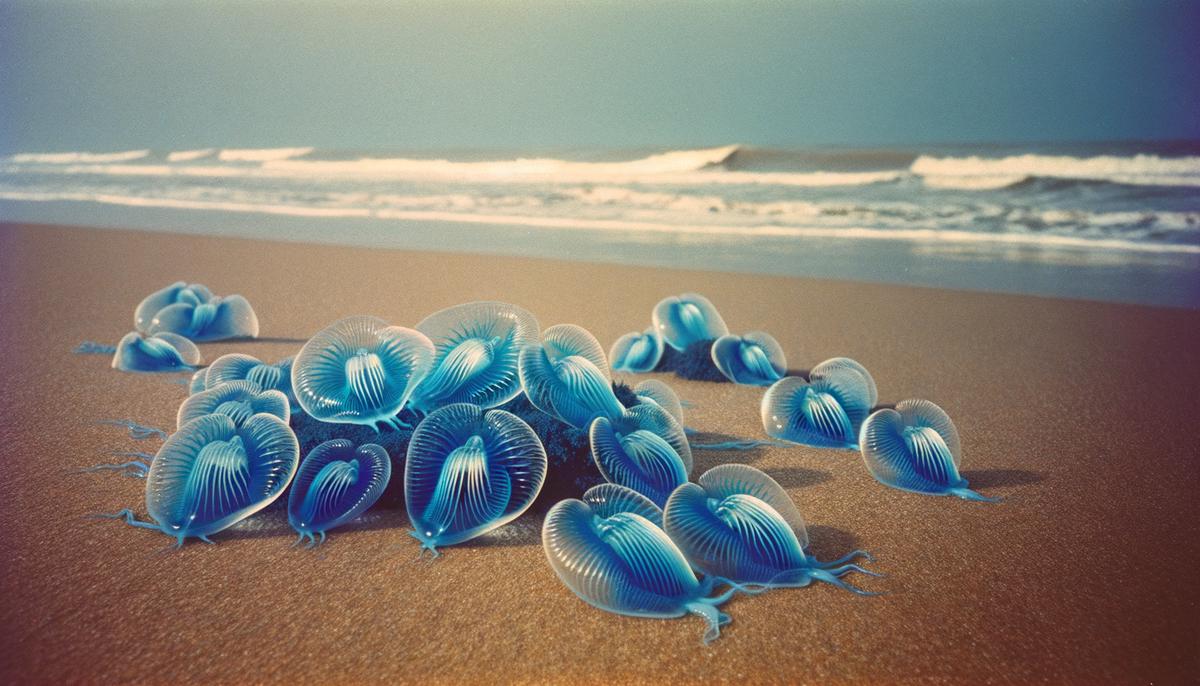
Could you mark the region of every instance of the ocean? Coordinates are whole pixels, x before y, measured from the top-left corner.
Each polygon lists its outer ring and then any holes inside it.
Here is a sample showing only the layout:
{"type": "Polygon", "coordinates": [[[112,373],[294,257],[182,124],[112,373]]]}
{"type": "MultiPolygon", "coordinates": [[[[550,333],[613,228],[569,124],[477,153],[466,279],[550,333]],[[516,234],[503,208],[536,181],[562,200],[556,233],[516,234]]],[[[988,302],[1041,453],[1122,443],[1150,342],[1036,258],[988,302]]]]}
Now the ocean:
{"type": "Polygon", "coordinates": [[[387,150],[328,150],[309,148],[158,150],[11,154],[0,158],[0,220],[156,230],[357,245],[518,255],[894,283],[1200,308],[1200,142],[1034,145],[933,145],[879,149],[826,148],[802,150],[733,145],[677,150],[662,149],[420,152],[387,150]]]}

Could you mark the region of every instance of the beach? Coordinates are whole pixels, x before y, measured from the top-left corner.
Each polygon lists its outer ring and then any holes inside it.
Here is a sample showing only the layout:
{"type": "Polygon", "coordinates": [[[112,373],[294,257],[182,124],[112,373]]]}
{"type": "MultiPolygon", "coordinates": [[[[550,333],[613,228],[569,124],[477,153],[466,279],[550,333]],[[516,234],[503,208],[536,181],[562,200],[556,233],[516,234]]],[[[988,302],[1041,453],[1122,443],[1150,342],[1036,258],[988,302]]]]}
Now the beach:
{"type": "MultiPolygon", "coordinates": [[[[713,271],[0,223],[0,683],[1194,683],[1200,675],[1200,449],[1192,433],[1200,416],[1200,310],[713,271]],[[885,596],[859,597],[826,585],[737,597],[722,609],[734,618],[710,646],[695,616],[666,621],[623,617],[589,607],[559,582],[542,554],[539,518],[528,515],[484,538],[420,559],[403,510],[373,510],[314,550],[299,549],[283,514],[271,511],[214,537],[215,546],[190,542],[178,551],[165,536],[88,516],[129,507],[144,516],[144,481],[78,469],[116,459],[110,453],[158,448],[157,440],[136,441],[106,419],[131,419],[154,427],[173,428],[186,376],[123,374],[109,368],[109,357],[71,353],[84,340],[113,344],[132,328],[133,307],[147,294],[180,279],[247,296],[262,323],[260,340],[201,344],[206,363],[230,351],[272,360],[294,354],[306,338],[342,316],[370,314],[406,327],[434,311],[469,300],[511,301],[534,312],[543,328],[560,323],[583,325],[607,347],[621,334],[648,326],[652,306],[664,296],[687,292],[706,294],[735,333],[763,329],[778,338],[793,369],[803,370],[833,356],[851,356],[872,371],[884,404],[927,398],[947,410],[963,436],[963,476],[998,505],[889,490],[871,478],[858,454],[801,447],[696,452],[694,477],[718,463],[745,462],[769,473],[788,490],[809,524],[813,551],[821,560],[869,550],[885,579],[846,579],[885,596]]],[[[764,438],[758,410],[763,389],[662,377],[689,403],[685,423],[711,435],[764,438]]]]}

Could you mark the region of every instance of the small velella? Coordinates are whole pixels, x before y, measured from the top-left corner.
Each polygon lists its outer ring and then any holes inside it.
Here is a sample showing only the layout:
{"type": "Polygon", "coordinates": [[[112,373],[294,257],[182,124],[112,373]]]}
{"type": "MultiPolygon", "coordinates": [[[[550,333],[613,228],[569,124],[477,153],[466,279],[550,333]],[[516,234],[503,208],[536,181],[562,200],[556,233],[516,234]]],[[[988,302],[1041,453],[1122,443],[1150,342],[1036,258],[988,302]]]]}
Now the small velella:
{"type": "Polygon", "coordinates": [[[190,284],[180,281],[155,292],[143,299],[135,309],[135,328],[144,333],[151,333],[151,325],[155,317],[160,311],[169,306],[178,304],[194,306],[209,303],[214,297],[213,293],[206,286],[199,284],[190,284]]]}
{"type": "Polygon", "coordinates": [[[836,561],[821,564],[806,551],[809,541],[805,524],[796,506],[781,486],[763,472],[747,465],[725,464],[706,471],[695,483],[683,484],[671,495],[664,509],[664,529],[695,568],[707,574],[744,584],[760,584],[770,588],[807,586],[815,579],[862,594],[871,595],[843,582],[840,577],[854,571],[879,576],[850,562],[859,556],[871,559],[867,553],[857,550],[836,561]]]}
{"type": "Polygon", "coordinates": [[[383,446],[368,443],[357,447],[347,439],[334,439],[320,444],[312,449],[301,464],[290,489],[288,503],[289,524],[299,533],[298,543],[308,537],[312,546],[325,540],[326,532],[358,518],[380,498],[391,477],[391,460],[383,446]]]}
{"type": "Polygon", "coordinates": [[[536,433],[516,415],[497,409],[485,410],[475,405],[460,403],[445,406],[429,414],[416,428],[408,446],[404,483],[407,511],[414,530],[409,533],[437,556],[437,547],[461,543],[497,528],[516,518],[528,508],[541,490],[547,470],[546,452],[536,433]]]}
{"type": "Polygon", "coordinates": [[[182,403],[177,413],[177,428],[181,428],[193,419],[210,414],[223,414],[232,418],[237,426],[241,426],[253,416],[264,413],[276,416],[286,423],[290,420],[290,405],[287,398],[282,392],[275,390],[262,390],[257,384],[247,381],[231,381],[190,396],[182,403]]]}
{"type": "Polygon", "coordinates": [[[471,302],[442,310],[427,317],[414,327],[430,339],[435,350],[432,370],[414,393],[412,403],[415,408],[427,412],[447,404],[467,402],[486,408],[502,405],[521,393],[518,365],[520,350],[538,340],[539,326],[535,317],[524,308],[501,302],[471,302]]]}
{"type": "Polygon", "coordinates": [[[613,371],[636,373],[644,373],[653,371],[657,366],[664,353],[664,343],[662,337],[655,328],[651,328],[642,333],[632,332],[624,335],[617,339],[610,350],[609,357],[613,371]]]}
{"type": "Polygon", "coordinates": [[[774,338],[765,332],[755,331],[742,336],[726,335],[718,338],[712,346],[711,355],[714,365],[726,377],[735,383],[745,385],[769,386],[787,374],[787,367],[785,355],[781,347],[774,338]]]}
{"type": "Polygon", "coordinates": [[[413,391],[431,369],[434,347],[424,334],[408,328],[388,325],[385,321],[372,316],[355,316],[340,320],[313,336],[302,348],[292,364],[291,384],[299,405],[311,416],[323,422],[375,425],[381,423],[398,426],[397,415],[405,405],[413,391]]]}
{"type": "Polygon", "coordinates": [[[135,310],[135,320],[139,329],[150,334],[165,332],[175,333],[197,341],[212,341],[233,338],[253,338],[258,336],[259,324],[256,314],[248,301],[242,295],[215,296],[205,287],[194,284],[189,286],[180,282],[147,297],[135,310]]]}
{"type": "Polygon", "coordinates": [[[600,344],[590,332],[576,325],[564,324],[550,327],[543,332],[539,342],[527,346],[520,352],[519,369],[521,384],[531,403],[540,410],[576,428],[585,429],[597,416],[618,417],[625,411],[612,389],[607,359],[600,344]]]}
{"type": "Polygon", "coordinates": [[[704,296],[694,293],[687,293],[677,297],[671,296],[663,299],[655,307],[652,314],[653,325],[668,345],[679,351],[683,351],[693,342],[717,339],[729,333],[728,327],[714,305],[704,296]]]}
{"type": "Polygon", "coordinates": [[[188,389],[189,395],[197,393],[207,389],[207,381],[208,367],[204,367],[196,371],[188,382],[188,389]]]}
{"type": "Polygon", "coordinates": [[[926,400],[911,399],[902,401],[893,409],[883,409],[871,414],[863,424],[860,441],[861,451],[867,468],[877,481],[894,488],[931,495],[950,495],[969,500],[993,502],[997,499],[988,498],[968,488],[968,483],[959,472],[962,449],[957,429],[947,414],[938,405],[926,400]]]}
{"type": "Polygon", "coordinates": [[[123,337],[118,345],[112,361],[112,367],[121,371],[144,372],[172,372],[189,371],[202,362],[201,353],[194,343],[185,337],[171,333],[163,333],[145,336],[137,332],[130,332],[123,337]]]}
{"type": "Polygon", "coordinates": [[[683,406],[678,396],[669,385],[656,379],[649,379],[634,386],[633,390],[636,397],[643,403],[654,403],[663,409],[682,426],[684,422],[683,413],[683,406]]]}
{"type": "Polygon", "coordinates": [[[227,528],[269,505],[281,494],[293,477],[299,463],[299,446],[295,435],[285,422],[273,415],[259,413],[239,426],[226,414],[209,414],[191,421],[168,438],[151,463],[146,483],[146,506],[152,522],[138,521],[129,509],[104,517],[125,519],[130,525],[159,530],[183,544],[184,538],[193,537],[209,542],[208,536],[227,528]]]}
{"type": "Polygon", "coordinates": [[[589,431],[592,456],[599,470],[607,481],[628,487],[642,494],[661,507],[675,488],[686,482],[693,465],[691,450],[682,427],[661,406],[639,403],[616,418],[599,417],[594,420],[589,431]]]}
{"type": "Polygon", "coordinates": [[[562,582],[582,600],[601,610],[630,616],[654,618],[675,618],[694,614],[706,620],[705,644],[719,637],[721,627],[731,622],[729,616],[716,609],[744,587],[733,585],[721,594],[714,594],[714,586],[725,581],[709,576],[699,579],[681,551],[660,527],[643,513],[644,506],[630,505],[634,500],[615,501],[605,498],[598,503],[572,499],[561,500],[550,509],[544,521],[542,533],[543,548],[551,567],[562,582]]]}
{"type": "Polygon", "coordinates": [[[204,388],[211,389],[231,381],[250,381],[264,390],[278,390],[288,397],[290,404],[294,407],[299,407],[292,388],[291,373],[294,357],[287,357],[272,364],[265,363],[250,355],[239,353],[230,353],[217,358],[208,368],[204,380],[204,388]]]}
{"type": "Polygon", "coordinates": [[[837,357],[825,361],[815,366],[809,373],[809,378],[820,378],[829,374],[836,370],[848,369],[853,371],[863,378],[868,389],[868,406],[872,408],[878,404],[878,393],[876,383],[867,369],[860,363],[850,358],[844,357],[837,357]]]}
{"type": "Polygon", "coordinates": [[[859,429],[870,411],[872,382],[853,369],[835,366],[824,369],[820,374],[812,374],[810,380],[789,376],[778,381],[767,390],[761,402],[761,415],[765,431],[771,437],[809,446],[857,449],[859,429]]]}

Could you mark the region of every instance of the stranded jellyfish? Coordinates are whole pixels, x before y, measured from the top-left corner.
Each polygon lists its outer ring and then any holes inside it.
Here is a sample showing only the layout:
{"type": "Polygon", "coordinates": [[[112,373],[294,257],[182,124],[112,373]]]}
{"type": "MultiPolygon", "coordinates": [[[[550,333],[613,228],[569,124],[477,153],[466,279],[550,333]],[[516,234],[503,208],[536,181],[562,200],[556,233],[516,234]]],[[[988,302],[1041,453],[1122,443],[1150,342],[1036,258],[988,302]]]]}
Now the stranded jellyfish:
{"type": "Polygon", "coordinates": [[[254,383],[264,390],[277,390],[287,396],[292,407],[299,408],[292,388],[291,373],[294,358],[288,357],[271,364],[267,364],[250,355],[238,353],[230,353],[217,358],[208,368],[203,379],[204,388],[211,389],[228,382],[245,380],[254,383]]]}
{"type": "Polygon", "coordinates": [[[597,516],[605,518],[621,512],[630,512],[641,516],[661,528],[663,523],[661,508],[643,495],[627,487],[612,483],[602,483],[590,488],[581,496],[581,500],[590,506],[597,516]]]}
{"type": "Polygon", "coordinates": [[[610,482],[625,486],[642,494],[661,507],[674,489],[687,480],[693,464],[691,451],[682,427],[662,408],[653,404],[645,403],[634,406],[616,418],[599,417],[594,420],[589,431],[592,455],[602,475],[610,482]]]}
{"type": "Polygon", "coordinates": [[[933,495],[953,495],[963,499],[992,502],[996,501],[968,488],[968,482],[959,473],[962,449],[958,433],[949,416],[938,405],[926,400],[903,400],[894,409],[884,409],[871,414],[862,426],[861,451],[868,470],[879,482],[897,489],[933,495]]]}
{"type": "Polygon", "coordinates": [[[871,408],[871,396],[874,385],[869,376],[849,367],[822,363],[811,372],[809,381],[799,377],[785,377],[771,386],[762,398],[761,413],[764,428],[771,437],[810,446],[856,449],[858,445],[858,433],[871,408]]]}
{"type": "Polygon", "coordinates": [[[259,332],[259,323],[253,308],[242,295],[234,295],[225,297],[215,296],[204,286],[179,282],[146,297],[135,310],[135,322],[139,330],[151,334],[166,332],[176,333],[198,341],[212,341],[232,338],[257,337],[259,332]]]}
{"type": "Polygon", "coordinates": [[[187,338],[171,333],[163,333],[145,336],[137,332],[130,332],[123,337],[118,345],[112,361],[112,367],[123,371],[146,372],[169,372],[190,371],[202,361],[199,349],[187,338]]]}
{"type": "Polygon", "coordinates": [[[851,370],[863,378],[868,390],[867,396],[868,406],[872,408],[878,403],[878,393],[875,381],[863,365],[852,359],[844,357],[837,357],[825,361],[814,367],[809,374],[809,378],[817,378],[828,375],[836,369],[851,370]]]}
{"type": "Polygon", "coordinates": [[[609,353],[609,357],[613,371],[636,373],[643,373],[653,371],[663,356],[664,344],[662,337],[655,328],[650,328],[643,333],[631,332],[620,337],[613,345],[609,353]]]}
{"type": "Polygon", "coordinates": [[[803,587],[816,579],[861,594],[872,595],[844,583],[840,577],[854,571],[879,576],[850,563],[856,557],[871,558],[865,552],[857,550],[834,562],[820,563],[807,552],[808,535],[801,515],[783,488],[766,474],[748,465],[728,464],[709,469],[694,483],[683,484],[670,497],[664,509],[664,529],[693,566],[707,574],[745,584],[760,584],[770,587],[803,587]]]}
{"type": "Polygon", "coordinates": [[[531,403],[539,409],[577,428],[585,429],[596,416],[620,417],[624,410],[613,391],[605,354],[599,343],[588,331],[576,325],[564,324],[551,327],[544,331],[539,342],[530,345],[521,351],[519,365],[521,383],[531,403]]]}
{"type": "Polygon", "coordinates": [[[460,543],[504,525],[524,512],[540,492],[547,471],[547,458],[540,439],[528,425],[515,415],[498,409],[485,410],[475,405],[460,403],[446,406],[429,414],[417,427],[408,446],[404,485],[408,515],[414,529],[411,534],[436,556],[438,547],[460,543]]]}
{"type": "Polygon", "coordinates": [[[314,335],[303,347],[292,365],[291,384],[300,406],[315,419],[326,422],[371,425],[381,423],[400,427],[397,415],[405,405],[413,391],[431,369],[434,347],[425,335],[412,329],[389,325],[381,319],[369,316],[354,316],[339,321],[314,335]]]}
{"type": "Polygon", "coordinates": [[[197,370],[188,382],[188,389],[189,395],[197,393],[207,389],[207,382],[208,366],[197,370]]]}
{"type": "Polygon", "coordinates": [[[717,369],[726,377],[735,383],[746,385],[769,386],[785,376],[787,369],[786,359],[782,348],[774,338],[765,332],[755,331],[742,336],[726,335],[716,340],[711,349],[712,360],[717,369]]]}
{"type": "Polygon", "coordinates": [[[132,511],[126,510],[103,517],[124,518],[130,525],[159,530],[183,544],[185,538],[194,537],[210,543],[208,536],[227,528],[269,505],[283,492],[298,467],[299,450],[297,439],[286,423],[273,415],[257,414],[239,426],[227,415],[211,414],[192,420],[168,438],[153,460],[147,476],[146,503],[151,522],[137,521],[132,511]]]}
{"type": "Polygon", "coordinates": [[[261,413],[269,414],[277,417],[286,423],[290,420],[290,408],[286,396],[278,390],[263,390],[256,384],[246,381],[232,381],[198,393],[187,398],[180,407],[177,414],[177,427],[181,428],[190,421],[199,417],[210,414],[222,414],[231,417],[237,426],[242,426],[252,417],[261,413]]]}
{"type": "Polygon", "coordinates": [[[289,492],[288,505],[289,524],[299,533],[298,543],[308,537],[312,546],[325,540],[326,532],[357,518],[377,501],[388,484],[391,474],[391,461],[385,449],[377,444],[365,444],[356,448],[350,440],[334,439],[320,444],[311,450],[301,464],[289,492]]]}
{"type": "Polygon", "coordinates": [[[666,411],[678,423],[683,427],[683,408],[682,403],[672,388],[667,384],[656,379],[650,379],[637,384],[633,389],[635,395],[643,403],[654,403],[666,411]]]}
{"type": "Polygon", "coordinates": [[[435,350],[432,370],[416,390],[412,402],[414,407],[427,412],[447,404],[467,402],[486,408],[496,407],[516,397],[521,391],[518,362],[521,349],[538,340],[539,325],[534,316],[523,308],[500,302],[472,302],[446,309],[429,316],[413,327],[430,338],[435,350]]]}
{"type": "Polygon", "coordinates": [[[713,304],[704,296],[693,293],[687,293],[677,297],[671,296],[663,299],[655,307],[652,314],[653,325],[668,345],[679,351],[684,351],[691,343],[716,339],[729,333],[728,329],[723,319],[713,304]]]}

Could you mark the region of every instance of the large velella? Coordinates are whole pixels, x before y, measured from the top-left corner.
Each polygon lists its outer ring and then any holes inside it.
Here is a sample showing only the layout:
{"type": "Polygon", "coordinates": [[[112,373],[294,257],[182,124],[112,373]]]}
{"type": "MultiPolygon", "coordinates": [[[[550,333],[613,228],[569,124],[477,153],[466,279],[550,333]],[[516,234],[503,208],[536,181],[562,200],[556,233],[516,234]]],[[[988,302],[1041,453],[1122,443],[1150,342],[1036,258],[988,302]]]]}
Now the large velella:
{"type": "Polygon", "coordinates": [[[733,596],[736,586],[718,595],[711,595],[717,580],[711,577],[698,578],[679,549],[659,526],[635,511],[616,508],[615,513],[580,500],[566,499],[550,508],[543,525],[542,537],[544,550],[550,564],[561,581],[582,600],[602,610],[636,617],[671,618],[694,614],[706,620],[705,644],[719,637],[721,627],[731,620],[716,608],[733,596]]]}
{"type": "Polygon", "coordinates": [[[726,335],[716,340],[711,349],[711,357],[716,368],[726,377],[735,383],[746,385],[769,386],[787,374],[786,358],[782,348],[774,338],[765,332],[755,331],[742,336],[726,335]]]}
{"type": "Polygon", "coordinates": [[[151,324],[155,316],[162,310],[170,305],[181,304],[194,306],[207,303],[215,297],[209,288],[200,284],[190,284],[180,281],[155,292],[143,299],[135,310],[135,328],[144,333],[150,333],[151,324]]]}
{"type": "Polygon", "coordinates": [[[617,339],[610,350],[609,357],[613,371],[636,373],[643,373],[653,371],[661,359],[664,351],[664,343],[662,337],[655,328],[651,328],[642,333],[632,332],[624,335],[617,339]]]}
{"type": "Polygon", "coordinates": [[[529,345],[520,352],[519,370],[522,386],[532,404],[539,409],[577,428],[586,428],[596,416],[619,417],[624,409],[613,392],[607,360],[599,342],[588,331],[576,325],[564,324],[551,327],[543,332],[539,342],[529,345]]]}
{"type": "Polygon", "coordinates": [[[389,325],[378,317],[354,316],[339,321],[314,335],[303,347],[293,362],[291,378],[292,388],[301,407],[312,417],[325,422],[373,425],[380,423],[395,425],[397,415],[405,405],[413,391],[431,369],[434,347],[425,335],[412,329],[389,325]]]}
{"type": "Polygon", "coordinates": [[[680,426],[684,426],[683,411],[683,406],[678,396],[669,385],[656,379],[649,379],[634,386],[633,390],[636,397],[643,403],[651,402],[664,409],[680,426]]]}
{"type": "Polygon", "coordinates": [[[181,428],[193,419],[210,414],[223,414],[231,417],[237,426],[242,426],[252,417],[261,413],[274,415],[286,423],[290,420],[290,406],[286,396],[278,390],[262,390],[257,384],[247,381],[232,381],[188,397],[181,405],[177,413],[177,428],[181,428]]]}
{"type": "MultiPolygon", "coordinates": [[[[201,299],[204,292],[191,287],[185,287],[176,293],[176,300],[153,313],[145,327],[147,333],[154,334],[165,332],[176,333],[197,341],[210,341],[234,338],[253,338],[259,335],[259,323],[256,314],[248,301],[241,294],[222,297],[209,295],[207,300],[201,299]]],[[[162,301],[155,293],[140,304],[134,318],[140,322],[153,306],[162,301]]],[[[166,289],[168,295],[173,287],[166,289]]]]}
{"type": "Polygon", "coordinates": [[[367,443],[357,447],[349,440],[335,439],[320,444],[311,450],[301,464],[289,492],[288,509],[289,524],[299,533],[298,543],[307,537],[311,542],[324,541],[327,531],[354,520],[361,515],[379,499],[391,478],[391,461],[386,450],[379,445],[367,443]]]}
{"type": "Polygon", "coordinates": [[[818,580],[861,593],[841,580],[842,576],[854,570],[873,575],[850,562],[858,556],[870,557],[862,551],[855,551],[837,561],[822,564],[805,551],[809,540],[804,522],[796,506],[781,486],[763,472],[747,465],[729,464],[709,469],[694,483],[683,484],[671,495],[664,509],[664,529],[694,567],[706,573],[740,583],[760,584],[770,587],[799,587],[818,580]]]}
{"type": "Polygon", "coordinates": [[[625,486],[642,494],[661,507],[672,491],[681,484],[686,482],[692,467],[692,454],[682,427],[660,406],[649,404],[638,404],[616,418],[599,417],[593,421],[589,431],[592,455],[602,475],[610,482],[625,486]]]}
{"type": "Polygon", "coordinates": [[[538,340],[539,326],[535,317],[524,308],[501,302],[472,302],[446,309],[429,316],[413,327],[430,338],[435,350],[433,369],[414,392],[413,406],[427,412],[447,404],[467,402],[486,408],[498,406],[517,396],[521,391],[518,365],[520,350],[538,340]]]}
{"type": "Polygon", "coordinates": [[[136,521],[129,509],[111,516],[124,518],[132,525],[161,530],[181,545],[186,537],[194,537],[210,542],[208,536],[227,528],[267,506],[281,494],[293,477],[299,463],[299,447],[296,437],[286,423],[271,414],[258,414],[239,426],[226,414],[209,414],[191,421],[168,438],[153,460],[147,476],[146,505],[152,522],[136,521]]]}
{"type": "Polygon", "coordinates": [[[867,369],[860,363],[850,358],[842,357],[836,357],[825,361],[813,367],[809,374],[810,379],[819,378],[826,376],[838,370],[851,370],[861,376],[867,386],[868,392],[867,396],[868,407],[873,408],[878,402],[878,393],[876,383],[867,369]]]}
{"type": "Polygon", "coordinates": [[[203,379],[204,388],[211,389],[225,383],[242,380],[252,382],[264,390],[276,390],[285,394],[293,407],[299,408],[292,386],[291,375],[294,357],[287,357],[271,364],[266,363],[253,356],[241,353],[230,353],[217,358],[209,367],[203,379]]]}
{"type": "Polygon", "coordinates": [[[893,409],[884,409],[871,414],[863,424],[860,443],[861,452],[868,470],[879,482],[897,489],[932,495],[952,495],[968,500],[993,501],[968,488],[968,482],[959,472],[962,450],[958,432],[949,416],[938,406],[930,401],[910,399],[902,401],[893,409]]]}
{"type": "Polygon", "coordinates": [[[485,410],[475,405],[462,403],[446,406],[428,415],[416,428],[408,447],[404,484],[408,516],[414,528],[411,534],[436,555],[437,547],[460,543],[504,525],[524,512],[540,492],[547,471],[547,457],[540,440],[531,428],[515,415],[498,409],[485,410]]]}
{"type": "Polygon", "coordinates": [[[145,372],[170,372],[189,371],[202,362],[200,350],[187,338],[171,333],[167,333],[145,336],[137,332],[130,332],[124,336],[118,344],[112,362],[112,367],[122,371],[145,372]]]}
{"type": "Polygon", "coordinates": [[[765,432],[774,438],[810,446],[857,449],[859,429],[870,411],[870,388],[864,378],[856,371],[842,368],[832,368],[808,381],[799,377],[785,377],[771,386],[764,395],[761,405],[761,415],[765,432]]]}
{"type": "Polygon", "coordinates": [[[686,293],[679,296],[670,296],[660,301],[655,307],[652,314],[653,325],[668,345],[679,351],[683,351],[693,342],[717,339],[729,333],[728,327],[714,305],[704,296],[694,293],[686,293]]]}

